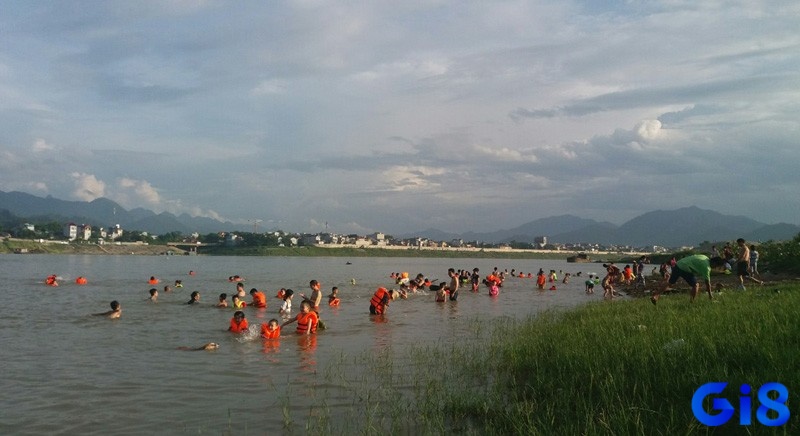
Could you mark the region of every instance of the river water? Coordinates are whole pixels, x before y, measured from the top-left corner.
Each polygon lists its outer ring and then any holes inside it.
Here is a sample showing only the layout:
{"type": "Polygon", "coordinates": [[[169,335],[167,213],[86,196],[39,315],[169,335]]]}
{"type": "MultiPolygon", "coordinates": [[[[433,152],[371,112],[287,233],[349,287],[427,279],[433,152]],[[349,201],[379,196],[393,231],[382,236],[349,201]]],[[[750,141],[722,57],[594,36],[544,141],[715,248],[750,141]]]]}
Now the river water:
{"type": "MultiPolygon", "coordinates": [[[[0,308],[2,372],[0,379],[0,434],[260,434],[305,433],[311,409],[323,402],[331,420],[344,419],[355,402],[351,388],[331,381],[331,370],[360,373],[358,356],[392,350],[393,354],[415,346],[456,343],[474,339],[475,326],[502,317],[523,318],[551,308],[564,308],[602,299],[602,290],[586,296],[583,283],[587,272],[603,273],[600,264],[572,264],[556,260],[393,258],[140,256],[14,255],[0,255],[0,285],[5,302],[0,308]],[[266,290],[268,309],[245,308],[252,329],[278,315],[277,289],[284,287],[309,295],[308,280],[318,279],[325,296],[337,285],[342,304],[337,308],[328,308],[323,298],[322,317],[329,328],[310,338],[295,335],[293,324],[285,328],[280,341],[263,342],[257,334],[238,336],[226,332],[233,310],[214,308],[219,293],[233,294],[236,286],[227,277],[237,274],[245,278],[245,287],[266,290]],[[432,293],[422,293],[392,302],[384,318],[369,316],[369,300],[378,286],[393,287],[390,272],[422,273],[432,279],[446,280],[449,267],[460,269],[480,268],[483,276],[494,268],[535,273],[539,269],[576,273],[581,270],[585,277],[573,277],[569,284],[556,283],[557,291],[536,292],[534,279],[508,278],[498,298],[489,297],[485,286],[476,295],[463,287],[457,302],[436,303],[432,293]],[[106,311],[111,300],[118,300],[124,310],[120,319],[110,320],[90,314],[106,311]],[[157,304],[147,301],[150,275],[161,279],[157,304]],[[178,347],[196,347],[208,342],[220,343],[218,351],[180,351],[178,347]],[[47,287],[43,281],[49,274],[59,275],[61,287],[47,287]],[[185,287],[164,294],[162,286],[181,279],[185,287]],[[191,291],[201,292],[200,305],[187,305],[191,291]],[[85,276],[89,283],[80,287],[73,282],[77,276],[85,276]]],[[[299,296],[294,299],[294,315],[299,311],[299,296]]]]}

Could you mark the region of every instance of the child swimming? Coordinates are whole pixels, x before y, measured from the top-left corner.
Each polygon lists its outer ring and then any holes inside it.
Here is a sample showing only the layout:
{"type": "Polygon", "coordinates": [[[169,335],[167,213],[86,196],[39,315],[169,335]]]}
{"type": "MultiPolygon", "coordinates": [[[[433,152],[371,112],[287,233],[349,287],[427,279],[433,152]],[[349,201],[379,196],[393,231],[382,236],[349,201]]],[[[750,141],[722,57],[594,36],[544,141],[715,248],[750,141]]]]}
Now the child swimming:
{"type": "Polygon", "coordinates": [[[276,319],[272,319],[267,323],[263,323],[261,326],[261,337],[265,339],[276,339],[280,337],[280,333],[281,327],[276,319]]]}

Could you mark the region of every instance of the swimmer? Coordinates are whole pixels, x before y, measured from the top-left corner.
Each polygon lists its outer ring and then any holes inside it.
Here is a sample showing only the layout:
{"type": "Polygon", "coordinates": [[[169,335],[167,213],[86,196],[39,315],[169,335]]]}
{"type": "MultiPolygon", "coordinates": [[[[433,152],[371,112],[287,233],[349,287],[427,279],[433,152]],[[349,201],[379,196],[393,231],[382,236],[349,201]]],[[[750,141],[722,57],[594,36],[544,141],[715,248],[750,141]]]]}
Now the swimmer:
{"type": "Polygon", "coordinates": [[[291,312],[292,308],[292,303],[293,289],[287,289],[284,293],[284,301],[279,311],[279,314],[288,316],[291,312]]]}
{"type": "Polygon", "coordinates": [[[175,288],[181,288],[183,287],[182,282],[181,280],[175,280],[175,285],[174,283],[175,288]]]}
{"type": "Polygon", "coordinates": [[[280,337],[280,333],[281,327],[276,319],[272,319],[267,323],[263,323],[261,326],[261,337],[265,339],[276,339],[280,337]]]}
{"type": "Polygon", "coordinates": [[[190,300],[186,303],[190,305],[199,303],[200,301],[200,295],[198,291],[193,291],[190,296],[190,300]]]}
{"type": "Polygon", "coordinates": [[[242,301],[238,294],[234,294],[233,296],[232,294],[232,303],[233,307],[238,309],[243,308],[247,306],[246,302],[242,301]]]}
{"type": "Polygon", "coordinates": [[[190,269],[189,274],[190,276],[194,276],[196,274],[195,271],[191,270],[190,269]]]}
{"type": "Polygon", "coordinates": [[[46,278],[45,283],[49,286],[57,287],[58,286],[57,277],[56,275],[51,275],[46,278]]]}
{"type": "Polygon", "coordinates": [[[244,312],[240,311],[236,311],[233,317],[230,321],[230,324],[228,330],[234,333],[242,333],[247,331],[249,326],[248,321],[246,320],[244,312]]]}
{"type": "Polygon", "coordinates": [[[298,323],[296,331],[299,334],[303,334],[308,335],[312,333],[316,333],[317,328],[319,323],[319,319],[317,313],[313,311],[312,304],[309,300],[303,300],[301,303],[301,312],[296,317],[284,322],[281,326],[281,328],[289,324],[296,322],[298,323]]]}
{"type": "Polygon", "coordinates": [[[149,291],[150,296],[147,300],[153,303],[156,303],[158,298],[158,292],[156,288],[151,288],[149,291]]]}
{"type": "Polygon", "coordinates": [[[195,348],[183,346],[181,347],[177,347],[178,350],[187,351],[199,351],[203,350],[210,351],[215,350],[219,348],[219,344],[211,342],[195,348]]]}
{"type": "Polygon", "coordinates": [[[81,276],[80,276],[76,278],[75,283],[79,285],[83,285],[87,284],[87,280],[85,277],[81,276]]]}
{"type": "Polygon", "coordinates": [[[263,292],[259,291],[255,288],[250,289],[250,294],[252,298],[251,306],[258,308],[267,308],[266,296],[263,292]]]}
{"type": "Polygon", "coordinates": [[[115,300],[110,303],[111,310],[106,312],[98,313],[93,314],[93,316],[103,316],[110,319],[116,319],[120,318],[122,312],[120,303],[115,300]]]}
{"type": "Polygon", "coordinates": [[[158,279],[153,276],[151,276],[148,282],[149,284],[154,285],[159,283],[159,279],[158,279]]]}
{"type": "Polygon", "coordinates": [[[236,285],[236,292],[239,298],[244,298],[246,297],[246,293],[244,289],[244,285],[242,282],[238,282],[236,285]]]}
{"type": "Polygon", "coordinates": [[[163,289],[163,292],[168,293],[172,291],[172,290],[169,285],[165,285],[163,289]]]}
{"type": "Polygon", "coordinates": [[[222,292],[219,296],[219,301],[215,307],[226,308],[228,307],[227,298],[227,294],[222,292]]]}
{"type": "Polygon", "coordinates": [[[340,302],[340,300],[338,297],[338,287],[334,286],[331,291],[331,293],[328,297],[329,302],[328,303],[330,307],[335,307],[339,306],[340,302]]]}

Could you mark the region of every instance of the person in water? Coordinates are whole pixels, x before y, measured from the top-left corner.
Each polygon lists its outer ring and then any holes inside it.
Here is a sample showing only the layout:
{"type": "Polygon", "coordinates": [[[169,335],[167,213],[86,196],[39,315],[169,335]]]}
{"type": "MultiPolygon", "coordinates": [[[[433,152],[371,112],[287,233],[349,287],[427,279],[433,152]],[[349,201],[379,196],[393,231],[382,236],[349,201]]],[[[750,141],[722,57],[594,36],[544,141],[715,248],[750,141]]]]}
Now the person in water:
{"type": "Polygon", "coordinates": [[[48,286],[52,286],[54,287],[58,286],[57,277],[56,275],[51,275],[47,277],[45,282],[48,286]]]}
{"type": "Polygon", "coordinates": [[[296,322],[298,323],[296,331],[299,334],[309,335],[316,332],[319,321],[318,315],[312,309],[311,303],[307,300],[303,300],[301,303],[301,312],[296,317],[286,321],[281,326],[281,328],[289,324],[296,322]]]}
{"type": "Polygon", "coordinates": [[[276,339],[280,337],[280,333],[281,327],[276,319],[272,319],[267,323],[262,323],[261,328],[261,337],[265,339],[276,339]]]}
{"type": "Polygon", "coordinates": [[[236,287],[236,295],[238,295],[238,297],[242,299],[246,297],[246,294],[244,288],[244,283],[242,282],[237,282],[236,287]]]}
{"type": "Polygon", "coordinates": [[[266,296],[263,292],[259,291],[255,288],[250,289],[250,294],[252,298],[251,306],[258,308],[267,308],[266,296]]]}
{"type": "Polygon", "coordinates": [[[158,290],[155,288],[151,288],[149,291],[150,298],[149,296],[148,300],[149,302],[156,303],[158,298],[158,290]]]}
{"type": "Polygon", "coordinates": [[[158,284],[160,280],[153,276],[151,276],[148,282],[149,284],[154,285],[158,284]]]}
{"type": "Polygon", "coordinates": [[[289,289],[284,291],[284,300],[282,305],[279,311],[279,314],[287,316],[291,313],[292,308],[292,304],[293,290],[289,289]]]}
{"type": "Polygon", "coordinates": [[[178,350],[187,351],[199,351],[203,350],[210,351],[215,350],[219,348],[219,344],[211,342],[203,345],[199,347],[195,347],[195,348],[183,346],[182,347],[178,347],[178,350]]]}
{"type": "Polygon", "coordinates": [[[244,311],[236,311],[230,321],[229,330],[233,333],[242,333],[248,331],[249,324],[245,317],[244,311]]]}
{"type": "Polygon", "coordinates": [[[370,301],[370,305],[369,310],[371,315],[380,315],[385,314],[389,304],[389,302],[397,298],[398,294],[397,290],[387,290],[381,286],[376,291],[370,301]]]}
{"type": "Polygon", "coordinates": [[[219,301],[215,307],[226,308],[228,307],[227,298],[227,294],[222,292],[219,296],[219,301]]]}
{"type": "Polygon", "coordinates": [[[338,297],[338,287],[333,286],[331,293],[328,297],[330,307],[338,307],[340,303],[340,299],[338,297]]]}
{"type": "Polygon", "coordinates": [[[120,303],[116,299],[110,303],[111,310],[105,312],[92,314],[95,316],[103,316],[110,319],[116,319],[120,318],[122,312],[120,303]]]}
{"type": "Polygon", "coordinates": [[[186,303],[190,305],[199,303],[200,301],[200,295],[198,291],[193,291],[190,296],[190,300],[186,303]]]}
{"type": "Polygon", "coordinates": [[[239,309],[243,308],[247,306],[246,302],[242,301],[238,294],[234,294],[232,297],[232,304],[233,308],[239,309]]]}
{"type": "Polygon", "coordinates": [[[309,286],[312,291],[310,297],[306,297],[302,292],[300,295],[304,300],[309,302],[315,312],[319,315],[319,306],[322,298],[322,294],[320,289],[322,285],[316,280],[312,280],[309,282],[309,286]]]}

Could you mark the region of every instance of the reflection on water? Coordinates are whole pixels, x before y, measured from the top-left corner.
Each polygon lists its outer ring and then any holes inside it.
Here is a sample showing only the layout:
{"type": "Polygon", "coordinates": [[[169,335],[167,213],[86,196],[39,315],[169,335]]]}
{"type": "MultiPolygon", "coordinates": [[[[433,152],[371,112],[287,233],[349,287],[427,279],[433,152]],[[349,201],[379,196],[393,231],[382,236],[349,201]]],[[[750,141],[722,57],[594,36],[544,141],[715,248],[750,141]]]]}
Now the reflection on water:
{"type": "Polygon", "coordinates": [[[223,433],[280,433],[289,428],[303,429],[307,420],[345,419],[358,401],[350,384],[368,380],[359,356],[379,356],[389,373],[413,347],[474,340],[485,323],[502,317],[521,318],[553,307],[568,307],[588,301],[601,301],[603,295],[585,296],[581,280],[559,285],[557,291],[535,291],[535,279],[509,278],[497,297],[491,297],[483,286],[476,294],[463,287],[456,302],[435,303],[433,293],[423,292],[393,302],[385,316],[369,316],[369,300],[378,286],[392,287],[391,271],[420,272],[431,278],[445,277],[448,268],[491,271],[493,267],[522,271],[551,270],[603,272],[594,265],[545,260],[378,258],[299,258],[136,256],[0,255],[0,284],[6,304],[0,306],[0,333],[4,374],[0,381],[1,433],[62,434],[223,433]],[[341,306],[332,308],[323,303],[322,317],[329,328],[311,336],[296,335],[290,327],[279,340],[261,340],[260,325],[278,316],[279,300],[273,297],[281,287],[306,290],[311,277],[323,282],[323,296],[337,285],[341,306]],[[233,294],[236,286],[227,279],[235,273],[247,278],[246,287],[262,289],[270,296],[267,309],[244,308],[251,329],[241,336],[226,331],[234,309],[215,307],[219,293],[233,294]],[[183,287],[160,293],[157,303],[147,302],[150,276],[160,277],[163,284],[181,280],[183,287]],[[89,315],[106,311],[111,300],[119,300],[124,312],[118,321],[89,315]],[[182,352],[177,347],[198,347],[210,341],[221,345],[216,351],[182,352]],[[60,287],[46,287],[43,282],[50,273],[64,278],[60,287]],[[186,305],[193,290],[204,296],[198,305],[186,305]],[[88,277],[86,286],[73,284],[77,276],[88,277]],[[327,412],[315,407],[325,402],[327,412]]]}

